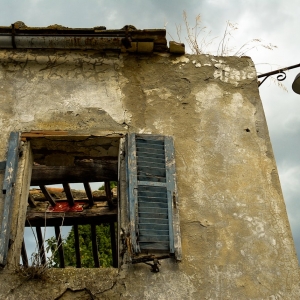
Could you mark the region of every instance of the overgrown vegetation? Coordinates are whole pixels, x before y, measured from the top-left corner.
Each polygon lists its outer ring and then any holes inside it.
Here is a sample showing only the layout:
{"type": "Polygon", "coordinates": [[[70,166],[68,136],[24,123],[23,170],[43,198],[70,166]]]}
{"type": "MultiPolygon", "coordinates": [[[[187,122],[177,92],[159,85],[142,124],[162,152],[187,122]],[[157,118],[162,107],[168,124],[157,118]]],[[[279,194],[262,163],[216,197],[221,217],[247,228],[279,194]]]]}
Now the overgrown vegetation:
{"type": "MultiPolygon", "coordinates": [[[[110,181],[110,189],[112,189],[116,187],[117,187],[118,183],[117,181],[110,181]]],[[[105,190],[105,186],[103,184],[101,187],[100,186],[98,190],[105,190]]]]}
{"type": "MultiPolygon", "coordinates": [[[[110,228],[109,224],[102,224],[96,226],[97,243],[98,249],[98,254],[100,261],[101,267],[108,267],[112,266],[112,253],[110,236],[110,228]]],[[[81,266],[83,267],[90,268],[94,267],[94,261],[93,257],[92,248],[91,232],[90,225],[79,225],[78,228],[81,259],[81,266]]],[[[69,233],[67,238],[62,242],[64,252],[65,266],[76,266],[75,242],[74,233],[74,229],[72,226],[72,230],[69,233]]],[[[46,250],[48,253],[52,253],[51,257],[49,261],[51,267],[59,267],[59,257],[57,249],[58,247],[56,238],[54,236],[47,240],[46,241],[47,245],[46,250]]]]}

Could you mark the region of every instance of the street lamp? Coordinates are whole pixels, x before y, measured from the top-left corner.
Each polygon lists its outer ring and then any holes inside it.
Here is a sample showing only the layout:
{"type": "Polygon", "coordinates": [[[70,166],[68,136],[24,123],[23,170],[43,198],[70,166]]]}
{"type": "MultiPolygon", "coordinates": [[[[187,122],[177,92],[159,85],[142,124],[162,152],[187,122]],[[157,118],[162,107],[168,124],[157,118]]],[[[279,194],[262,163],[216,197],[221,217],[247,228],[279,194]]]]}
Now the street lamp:
{"type": "Polygon", "coordinates": [[[292,88],[295,93],[300,94],[300,72],[295,78],[293,84],[292,83],[292,88]]]}
{"type": "MultiPolygon", "coordinates": [[[[282,81],[286,79],[286,76],[285,71],[296,68],[300,67],[300,64],[296,64],[298,65],[295,65],[280,69],[270,72],[262,74],[257,76],[257,78],[263,78],[263,80],[258,82],[258,86],[260,87],[265,80],[270,76],[278,74],[277,76],[277,80],[280,81],[282,81]]],[[[292,85],[292,88],[295,93],[300,94],[300,72],[296,77],[292,85]]]]}

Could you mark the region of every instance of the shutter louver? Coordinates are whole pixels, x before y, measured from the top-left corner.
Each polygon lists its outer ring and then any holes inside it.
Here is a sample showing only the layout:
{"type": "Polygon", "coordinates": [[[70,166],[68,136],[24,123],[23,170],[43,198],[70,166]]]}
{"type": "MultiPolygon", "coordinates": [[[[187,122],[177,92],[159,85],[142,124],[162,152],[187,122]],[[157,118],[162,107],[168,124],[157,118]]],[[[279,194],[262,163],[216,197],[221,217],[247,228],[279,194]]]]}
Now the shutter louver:
{"type": "Polygon", "coordinates": [[[128,141],[128,180],[130,208],[131,239],[135,254],[145,251],[156,251],[174,254],[175,252],[174,248],[173,217],[174,209],[173,204],[173,196],[176,195],[174,178],[175,174],[174,157],[174,149],[172,139],[169,137],[148,135],[140,135],[130,134],[128,141]]]}

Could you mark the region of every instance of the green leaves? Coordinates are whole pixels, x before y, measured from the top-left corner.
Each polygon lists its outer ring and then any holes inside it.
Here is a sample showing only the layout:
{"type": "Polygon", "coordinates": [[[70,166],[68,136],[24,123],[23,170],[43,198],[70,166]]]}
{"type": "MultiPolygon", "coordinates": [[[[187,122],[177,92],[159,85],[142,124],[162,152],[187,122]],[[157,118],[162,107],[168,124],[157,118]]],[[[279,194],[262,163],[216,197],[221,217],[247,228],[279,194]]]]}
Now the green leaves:
{"type": "MultiPolygon", "coordinates": [[[[100,261],[100,267],[108,267],[112,266],[112,256],[110,227],[109,224],[102,224],[96,226],[96,231],[98,250],[98,254],[100,261]]],[[[90,268],[94,268],[94,261],[92,251],[92,247],[91,230],[90,225],[78,225],[79,236],[80,252],[81,259],[81,263],[82,267],[90,268]]],[[[67,238],[63,241],[63,245],[65,262],[65,266],[76,266],[76,261],[74,231],[73,226],[67,238]]],[[[56,237],[52,237],[46,241],[46,252],[52,251],[52,267],[59,267],[59,257],[57,249],[57,242],[55,238],[56,237]]]]}

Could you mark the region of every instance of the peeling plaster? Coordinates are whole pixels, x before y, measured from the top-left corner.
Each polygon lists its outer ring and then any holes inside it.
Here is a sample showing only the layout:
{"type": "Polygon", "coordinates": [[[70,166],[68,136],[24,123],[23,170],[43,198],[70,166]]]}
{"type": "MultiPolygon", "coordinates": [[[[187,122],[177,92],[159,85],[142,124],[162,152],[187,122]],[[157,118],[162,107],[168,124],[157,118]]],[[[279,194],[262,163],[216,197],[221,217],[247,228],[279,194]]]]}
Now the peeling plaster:
{"type": "Polygon", "coordinates": [[[146,56],[124,55],[109,57],[96,52],[39,52],[16,51],[0,51],[1,60],[7,62],[6,69],[0,64],[0,74],[5,80],[1,81],[0,115],[3,129],[0,157],[6,158],[6,138],[10,130],[17,128],[21,131],[59,129],[92,134],[100,132],[132,132],[170,135],[174,137],[181,232],[182,232],[183,261],[179,264],[170,259],[162,262],[161,273],[152,274],[147,265],[123,265],[120,273],[115,269],[85,270],[58,270],[58,274],[48,290],[42,282],[29,282],[17,289],[16,274],[0,273],[0,294],[5,295],[14,288],[10,295],[18,300],[19,293],[31,299],[44,299],[46,289],[50,298],[91,294],[96,299],[217,299],[265,299],[281,296],[285,299],[299,299],[299,270],[281,191],[277,176],[275,163],[257,87],[255,70],[250,59],[232,57],[220,58],[207,55],[189,56],[158,55],[146,56]]]}

